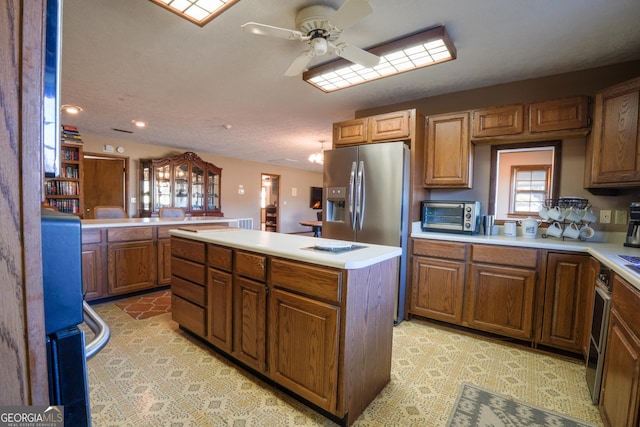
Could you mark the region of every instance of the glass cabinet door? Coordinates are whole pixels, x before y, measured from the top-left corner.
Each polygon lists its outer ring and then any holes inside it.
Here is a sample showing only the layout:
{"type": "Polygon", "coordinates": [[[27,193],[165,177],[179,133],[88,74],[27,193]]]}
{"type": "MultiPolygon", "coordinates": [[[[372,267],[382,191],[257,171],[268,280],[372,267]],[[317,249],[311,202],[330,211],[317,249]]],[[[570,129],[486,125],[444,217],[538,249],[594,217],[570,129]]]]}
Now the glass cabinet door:
{"type": "Polygon", "coordinates": [[[175,193],[174,196],[174,207],[179,207],[184,209],[188,211],[188,204],[189,184],[188,180],[189,174],[189,163],[183,163],[175,165],[174,174],[175,193]]]}
{"type": "Polygon", "coordinates": [[[142,178],[140,192],[140,211],[151,212],[151,164],[142,166],[142,178]]]}
{"type": "Polygon", "coordinates": [[[191,178],[191,209],[194,211],[200,211],[204,210],[204,170],[197,165],[192,163],[191,178]]]}
{"type": "Polygon", "coordinates": [[[170,165],[160,166],[155,168],[154,205],[153,210],[156,211],[163,207],[167,207],[171,206],[171,172],[170,165]]]}
{"type": "Polygon", "coordinates": [[[219,175],[212,171],[207,171],[207,210],[220,210],[219,191],[219,175]]]}

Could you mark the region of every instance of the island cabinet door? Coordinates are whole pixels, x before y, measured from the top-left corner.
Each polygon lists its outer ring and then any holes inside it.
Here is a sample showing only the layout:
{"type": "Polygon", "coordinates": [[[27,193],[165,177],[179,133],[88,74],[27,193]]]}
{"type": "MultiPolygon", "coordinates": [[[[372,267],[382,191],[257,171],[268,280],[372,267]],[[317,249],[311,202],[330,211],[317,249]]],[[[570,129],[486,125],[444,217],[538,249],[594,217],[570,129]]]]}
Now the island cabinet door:
{"type": "Polygon", "coordinates": [[[266,284],[242,277],[236,277],[234,289],[234,333],[233,355],[242,362],[260,372],[265,372],[266,362],[265,352],[266,348],[265,334],[266,326],[266,284]]]}
{"type": "Polygon", "coordinates": [[[336,413],[338,381],[339,325],[340,308],[335,306],[285,291],[275,289],[271,291],[269,305],[269,377],[303,398],[328,411],[336,413]]]}
{"type": "Polygon", "coordinates": [[[206,289],[207,289],[207,340],[221,349],[229,353],[232,351],[232,278],[232,274],[212,268],[208,268],[208,273],[206,289]]]}
{"type": "Polygon", "coordinates": [[[501,266],[478,264],[472,264],[471,268],[468,298],[468,315],[467,319],[469,326],[473,328],[516,338],[529,340],[533,338],[533,311],[536,280],[536,272],[528,269],[501,266]]]}

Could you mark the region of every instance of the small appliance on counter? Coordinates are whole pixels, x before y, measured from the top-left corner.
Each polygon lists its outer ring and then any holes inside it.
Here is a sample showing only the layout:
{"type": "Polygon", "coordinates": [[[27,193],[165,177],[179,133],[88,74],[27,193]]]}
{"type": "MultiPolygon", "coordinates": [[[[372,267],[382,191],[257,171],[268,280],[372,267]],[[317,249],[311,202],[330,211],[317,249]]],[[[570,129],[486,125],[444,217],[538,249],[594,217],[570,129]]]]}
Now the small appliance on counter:
{"type": "Polygon", "coordinates": [[[632,202],[630,205],[630,217],[628,230],[624,246],[640,248],[640,202],[632,202]]]}
{"type": "Polygon", "coordinates": [[[425,232],[431,231],[440,232],[471,234],[478,234],[480,226],[480,216],[481,204],[477,201],[454,201],[432,200],[421,201],[421,229],[425,232]]]}

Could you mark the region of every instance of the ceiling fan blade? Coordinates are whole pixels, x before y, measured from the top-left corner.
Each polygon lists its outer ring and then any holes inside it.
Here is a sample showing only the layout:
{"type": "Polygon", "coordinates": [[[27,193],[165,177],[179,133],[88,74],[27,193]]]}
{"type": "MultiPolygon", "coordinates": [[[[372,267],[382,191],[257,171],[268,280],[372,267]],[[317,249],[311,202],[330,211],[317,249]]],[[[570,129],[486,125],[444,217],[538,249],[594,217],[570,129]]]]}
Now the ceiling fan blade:
{"type": "Polygon", "coordinates": [[[241,26],[243,31],[259,35],[263,35],[286,39],[297,40],[302,40],[306,35],[300,31],[282,28],[253,22],[249,22],[241,26]]]}
{"type": "Polygon", "coordinates": [[[313,50],[306,50],[308,51],[301,52],[294,60],[286,71],[285,76],[291,77],[300,75],[304,72],[308,64],[314,56],[313,50]]]}
{"type": "Polygon", "coordinates": [[[360,48],[344,43],[338,43],[332,46],[336,54],[341,57],[355,63],[367,68],[372,68],[378,65],[381,59],[380,57],[360,48]]]}
{"type": "Polygon", "coordinates": [[[329,17],[329,23],[333,26],[341,30],[343,30],[351,26],[372,12],[373,10],[368,0],[347,0],[333,15],[329,17]]]}

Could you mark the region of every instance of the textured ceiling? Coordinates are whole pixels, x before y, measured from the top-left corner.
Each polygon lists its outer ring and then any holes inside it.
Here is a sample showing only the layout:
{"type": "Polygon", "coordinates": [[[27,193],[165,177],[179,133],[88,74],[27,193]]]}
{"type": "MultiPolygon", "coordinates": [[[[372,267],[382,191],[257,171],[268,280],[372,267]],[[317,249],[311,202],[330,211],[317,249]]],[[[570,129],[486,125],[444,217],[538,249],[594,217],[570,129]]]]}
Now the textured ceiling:
{"type": "MultiPolygon", "coordinates": [[[[63,18],[62,104],[77,104],[85,110],[77,118],[63,115],[62,122],[77,125],[82,133],[209,153],[318,171],[322,169],[307,162],[309,153],[319,150],[322,139],[330,146],[332,123],[353,118],[354,111],[484,86],[606,65],[640,58],[640,0],[540,0],[530,1],[496,0],[369,0],[375,11],[344,32],[340,40],[366,48],[437,25],[445,25],[457,50],[457,60],[327,94],[297,78],[282,75],[296,55],[307,47],[300,42],[254,35],[241,31],[241,24],[251,21],[293,29],[296,12],[303,7],[317,3],[339,8],[344,0],[320,1],[298,0],[242,0],[202,29],[145,0],[64,0],[63,18]],[[131,122],[134,118],[149,122],[149,127],[138,131],[131,122]],[[134,133],[116,132],[114,128],[134,133]]],[[[335,59],[326,56],[314,59],[311,66],[335,59]]]]}

